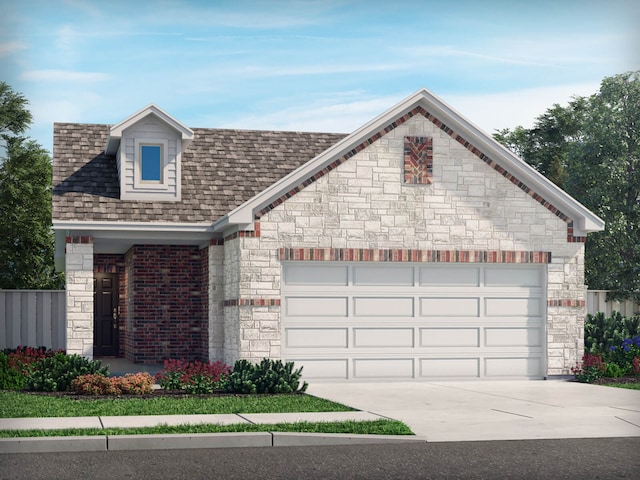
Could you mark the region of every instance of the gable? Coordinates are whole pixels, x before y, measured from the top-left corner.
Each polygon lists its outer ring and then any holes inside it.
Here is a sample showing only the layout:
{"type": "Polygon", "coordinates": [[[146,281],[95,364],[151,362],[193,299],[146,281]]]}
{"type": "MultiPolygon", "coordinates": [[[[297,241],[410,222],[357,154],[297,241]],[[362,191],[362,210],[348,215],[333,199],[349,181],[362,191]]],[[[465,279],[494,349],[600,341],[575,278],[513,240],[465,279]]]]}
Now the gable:
{"type": "Polygon", "coordinates": [[[583,206],[489,136],[426,90],[421,90],[367,124],[328,150],[220,220],[214,228],[227,228],[228,224],[248,225],[291,197],[412,118],[417,116],[431,123],[440,131],[476,157],[529,196],[531,200],[542,206],[567,223],[567,240],[583,242],[587,232],[603,230],[604,222],[583,206]]]}

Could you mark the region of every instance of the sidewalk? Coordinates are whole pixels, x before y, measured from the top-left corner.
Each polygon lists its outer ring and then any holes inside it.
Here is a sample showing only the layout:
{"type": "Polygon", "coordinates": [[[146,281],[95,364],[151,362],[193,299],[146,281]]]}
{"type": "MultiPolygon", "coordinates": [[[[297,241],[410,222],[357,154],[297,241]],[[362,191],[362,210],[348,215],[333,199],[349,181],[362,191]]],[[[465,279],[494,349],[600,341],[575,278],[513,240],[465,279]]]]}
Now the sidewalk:
{"type": "MultiPolygon", "coordinates": [[[[0,438],[0,453],[27,453],[87,451],[198,448],[260,447],[351,444],[425,441],[425,439],[413,436],[325,434],[286,432],[245,432],[239,433],[133,435],[102,435],[75,437],[34,437],[0,438]]],[[[160,425],[205,424],[274,424],[281,423],[379,420],[387,417],[364,411],[346,412],[317,412],[261,414],[177,415],[74,417],[34,418],[0,418],[0,430],[58,429],[71,428],[95,428],[99,429],[149,427],[160,425]]]]}

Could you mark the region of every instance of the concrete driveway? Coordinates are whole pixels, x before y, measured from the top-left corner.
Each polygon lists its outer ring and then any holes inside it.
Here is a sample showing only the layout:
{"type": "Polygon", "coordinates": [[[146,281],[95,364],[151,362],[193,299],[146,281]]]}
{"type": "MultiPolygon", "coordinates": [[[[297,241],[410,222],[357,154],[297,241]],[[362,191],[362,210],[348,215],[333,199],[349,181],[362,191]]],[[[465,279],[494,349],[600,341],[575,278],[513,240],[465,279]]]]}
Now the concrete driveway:
{"type": "Polygon", "coordinates": [[[307,393],[342,403],[360,409],[405,422],[416,434],[430,442],[615,437],[640,437],[640,391],[584,384],[559,380],[543,381],[499,381],[423,383],[419,382],[359,383],[312,383],[307,393]]]}

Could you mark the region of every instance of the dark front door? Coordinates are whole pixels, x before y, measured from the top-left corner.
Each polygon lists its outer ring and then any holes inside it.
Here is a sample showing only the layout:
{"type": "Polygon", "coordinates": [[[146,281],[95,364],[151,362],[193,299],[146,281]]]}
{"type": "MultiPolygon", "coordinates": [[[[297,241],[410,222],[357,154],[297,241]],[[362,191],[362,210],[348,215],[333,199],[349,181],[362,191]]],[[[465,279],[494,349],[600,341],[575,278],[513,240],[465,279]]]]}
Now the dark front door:
{"type": "Polygon", "coordinates": [[[118,341],[119,337],[118,330],[118,302],[119,298],[118,289],[118,274],[96,273],[94,277],[94,356],[118,356],[118,341]]]}

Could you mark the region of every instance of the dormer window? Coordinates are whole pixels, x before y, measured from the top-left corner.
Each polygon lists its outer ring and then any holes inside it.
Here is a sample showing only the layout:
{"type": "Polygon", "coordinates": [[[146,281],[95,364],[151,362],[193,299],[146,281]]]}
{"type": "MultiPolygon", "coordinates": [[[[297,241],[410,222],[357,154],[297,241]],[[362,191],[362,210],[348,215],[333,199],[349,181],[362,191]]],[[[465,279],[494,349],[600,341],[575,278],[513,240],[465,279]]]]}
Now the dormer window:
{"type": "Polygon", "coordinates": [[[140,157],[140,167],[141,182],[146,183],[159,184],[163,183],[163,160],[164,156],[163,151],[163,145],[159,144],[140,144],[140,149],[139,153],[140,157]]]}
{"type": "Polygon", "coordinates": [[[167,158],[168,148],[168,141],[163,139],[150,139],[140,138],[135,140],[135,157],[134,162],[135,188],[143,189],[162,190],[166,189],[168,186],[167,182],[168,176],[166,171],[168,166],[167,158]]]}
{"type": "Polygon", "coordinates": [[[120,199],[155,202],[159,201],[176,202],[181,200],[181,165],[183,153],[194,138],[194,132],[154,105],[149,105],[121,122],[111,127],[105,150],[106,155],[115,157],[120,185],[120,199]]]}

